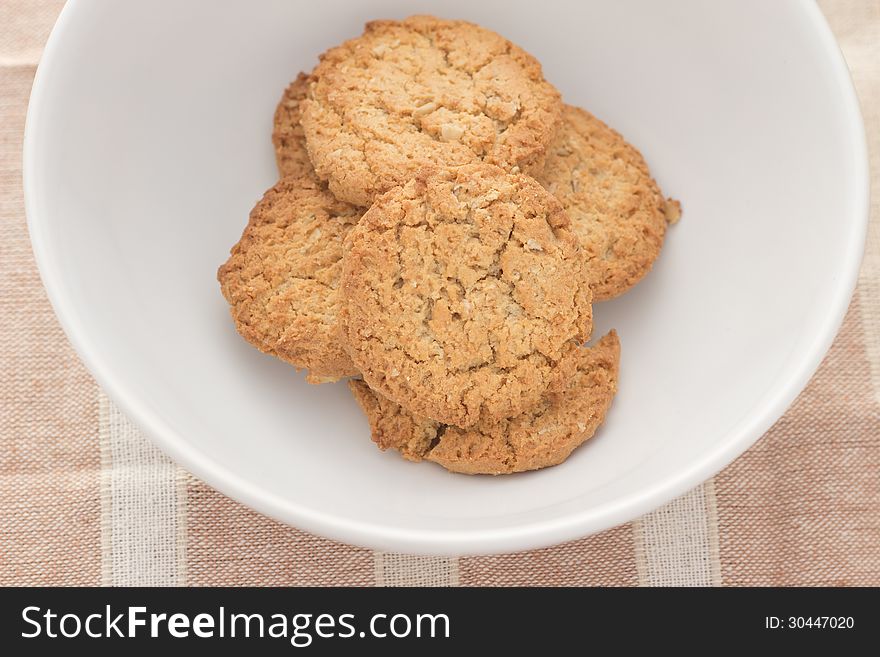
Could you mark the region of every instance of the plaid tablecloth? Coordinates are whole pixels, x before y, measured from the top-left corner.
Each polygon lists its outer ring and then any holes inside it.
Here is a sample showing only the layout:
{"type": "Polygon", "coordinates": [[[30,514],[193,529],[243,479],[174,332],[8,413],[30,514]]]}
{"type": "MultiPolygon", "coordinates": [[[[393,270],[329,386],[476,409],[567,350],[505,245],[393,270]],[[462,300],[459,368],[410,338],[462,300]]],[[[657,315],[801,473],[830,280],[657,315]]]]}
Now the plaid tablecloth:
{"type": "MultiPolygon", "coordinates": [[[[604,533],[546,549],[498,556],[436,558],[371,551],[322,539],[272,521],[223,496],[170,462],[125,419],[81,365],[58,325],[39,280],[26,232],[21,180],[21,145],[26,108],[37,61],[61,3],[55,0],[1,0],[0,5],[0,584],[26,585],[530,585],[880,585],[880,177],[873,175],[872,225],[861,279],[841,332],[819,372],[785,416],[752,449],[711,480],[655,512],[604,533]]],[[[824,0],[821,4],[846,54],[860,95],[872,151],[873,171],[880,169],[880,2],[874,0],[824,0]]]]}

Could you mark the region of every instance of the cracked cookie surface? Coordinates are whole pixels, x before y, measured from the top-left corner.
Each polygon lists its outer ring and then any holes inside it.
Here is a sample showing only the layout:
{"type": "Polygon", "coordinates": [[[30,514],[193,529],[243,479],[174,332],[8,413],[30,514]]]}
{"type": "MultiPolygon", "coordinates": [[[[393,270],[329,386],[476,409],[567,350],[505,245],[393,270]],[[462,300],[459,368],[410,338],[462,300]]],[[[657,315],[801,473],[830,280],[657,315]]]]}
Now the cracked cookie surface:
{"type": "Polygon", "coordinates": [[[544,79],[539,61],[499,35],[471,23],[418,16],[401,21],[375,21],[367,24],[363,35],[327,51],[311,75],[308,97],[302,104],[302,122],[311,159],[320,177],[337,197],[366,208],[377,195],[406,182],[424,165],[455,166],[483,161],[507,168],[519,167],[524,171],[540,170],[546,148],[558,127],[562,108],[559,92],[544,79]]]}
{"type": "Polygon", "coordinates": [[[664,199],[640,152],[624,140],[622,136],[585,110],[566,104],[559,131],[548,149],[544,171],[535,176],[562,204],[570,218],[590,266],[593,297],[595,301],[610,299],[621,294],[637,283],[651,268],[660,252],[668,223],[676,222],[681,211],[678,202],[664,199]]]}
{"type": "Polygon", "coordinates": [[[329,382],[358,372],[340,343],[341,333],[338,316],[341,263],[344,239],[360,218],[362,210],[334,198],[313,175],[287,176],[269,190],[251,212],[249,222],[240,240],[231,250],[230,259],[218,270],[218,279],[239,333],[261,351],[275,355],[299,368],[309,369],[307,380],[312,383],[329,382]]]}
{"type": "Polygon", "coordinates": [[[314,175],[314,169],[308,154],[305,137],[301,123],[301,105],[307,94],[309,76],[301,72],[286,88],[278,104],[274,115],[272,139],[275,151],[277,168],[281,177],[292,175],[314,175]]]}
{"type": "Polygon", "coordinates": [[[349,386],[368,419],[374,441],[381,450],[396,449],[404,458],[414,461],[426,460],[436,462],[451,471],[468,474],[503,474],[539,469],[561,463],[580,445],[591,437],[603,422],[617,389],[620,347],[617,335],[612,331],[591,347],[580,347],[576,354],[576,370],[561,391],[546,394],[536,407],[513,418],[494,422],[483,421],[468,429],[442,424],[410,413],[397,404],[374,392],[362,380],[350,380],[349,386]]]}
{"type": "Polygon", "coordinates": [[[572,370],[572,355],[589,335],[592,321],[587,267],[561,205],[533,179],[522,174],[509,174],[495,166],[479,164],[455,168],[426,168],[411,181],[379,197],[348,238],[342,273],[343,327],[350,356],[371,388],[413,412],[441,422],[467,427],[481,419],[494,420],[515,416],[538,403],[546,390],[560,388],[572,370]]]}

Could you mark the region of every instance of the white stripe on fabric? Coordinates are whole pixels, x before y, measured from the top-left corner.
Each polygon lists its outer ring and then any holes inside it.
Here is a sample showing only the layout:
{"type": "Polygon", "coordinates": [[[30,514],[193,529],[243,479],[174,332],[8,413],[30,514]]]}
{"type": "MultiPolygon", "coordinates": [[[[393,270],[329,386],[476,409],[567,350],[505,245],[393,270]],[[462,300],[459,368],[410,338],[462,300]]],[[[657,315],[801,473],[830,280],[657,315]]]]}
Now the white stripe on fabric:
{"type": "Polygon", "coordinates": [[[140,433],[102,392],[100,398],[100,432],[102,463],[102,581],[107,586],[170,586],[184,584],[184,555],[185,501],[179,468],[140,433]]]}
{"type": "Polygon", "coordinates": [[[633,526],[637,567],[640,586],[716,586],[721,584],[721,574],[718,537],[717,514],[714,480],[709,481],[662,507],[634,521],[633,526]]]}
{"type": "Polygon", "coordinates": [[[402,587],[423,586],[446,587],[459,585],[459,564],[457,558],[422,556],[393,553],[375,552],[376,586],[402,587]]]}

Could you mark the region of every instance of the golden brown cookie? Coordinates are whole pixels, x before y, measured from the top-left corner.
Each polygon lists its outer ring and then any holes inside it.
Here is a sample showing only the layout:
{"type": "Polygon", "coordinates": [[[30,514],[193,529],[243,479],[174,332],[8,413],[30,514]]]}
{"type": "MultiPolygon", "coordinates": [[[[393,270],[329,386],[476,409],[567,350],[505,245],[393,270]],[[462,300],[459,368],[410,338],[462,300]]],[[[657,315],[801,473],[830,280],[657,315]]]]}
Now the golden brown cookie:
{"type": "Polygon", "coordinates": [[[304,132],[300,123],[302,102],[306,96],[309,78],[307,74],[301,72],[297,77],[285,90],[276,108],[274,116],[272,139],[275,150],[277,168],[281,177],[292,175],[313,174],[314,170],[307,151],[304,132]]]}
{"type": "Polygon", "coordinates": [[[594,301],[606,300],[621,294],[637,283],[651,268],[662,247],[667,224],[676,222],[681,211],[678,201],[665,200],[639,151],[625,141],[621,135],[583,109],[565,105],[561,127],[548,150],[544,171],[536,177],[562,204],[571,219],[573,228],[589,261],[594,301]]]}
{"type": "Polygon", "coordinates": [[[559,123],[562,105],[558,91],[544,79],[539,61],[499,35],[471,23],[417,16],[401,21],[378,21],[367,23],[364,34],[326,52],[311,76],[308,97],[302,104],[302,122],[311,159],[321,179],[326,180],[335,196],[357,205],[369,206],[377,195],[411,179],[425,165],[454,166],[484,161],[507,168],[520,167],[523,171],[539,170],[547,147],[559,123]]]}
{"type": "Polygon", "coordinates": [[[368,419],[374,442],[383,450],[390,448],[398,450],[403,457],[413,461],[429,460],[438,463],[450,471],[468,474],[503,474],[543,468],[561,463],[580,445],[592,436],[604,420],[617,389],[620,347],[617,335],[612,331],[601,339],[594,347],[577,349],[577,369],[562,391],[546,394],[536,407],[514,418],[493,422],[481,422],[469,429],[462,429],[411,414],[395,403],[374,392],[362,380],[350,380],[349,386],[368,419]]]}
{"type": "Polygon", "coordinates": [[[425,169],[409,182],[379,197],[348,237],[342,276],[343,324],[350,355],[370,387],[414,413],[466,428],[481,419],[494,420],[515,416],[538,403],[546,390],[560,388],[573,365],[571,356],[589,335],[592,321],[588,275],[585,262],[560,203],[531,178],[523,174],[510,174],[492,165],[479,164],[456,168],[425,169]]]}
{"type": "Polygon", "coordinates": [[[307,380],[312,383],[327,382],[358,373],[340,343],[341,332],[338,321],[339,299],[338,291],[344,238],[361,217],[362,210],[334,198],[313,174],[284,178],[268,191],[254,208],[240,241],[232,248],[230,259],[218,270],[218,279],[239,333],[259,350],[275,355],[297,367],[309,369],[307,380]]]}

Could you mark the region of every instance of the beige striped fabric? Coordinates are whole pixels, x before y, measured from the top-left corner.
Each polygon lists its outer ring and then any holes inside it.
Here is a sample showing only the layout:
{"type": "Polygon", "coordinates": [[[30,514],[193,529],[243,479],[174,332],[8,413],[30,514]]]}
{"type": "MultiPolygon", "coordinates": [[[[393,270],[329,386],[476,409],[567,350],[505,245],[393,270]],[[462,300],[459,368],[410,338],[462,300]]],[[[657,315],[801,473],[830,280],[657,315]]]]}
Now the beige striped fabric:
{"type": "MultiPolygon", "coordinates": [[[[73,353],[56,321],[41,286],[26,234],[21,185],[21,141],[28,96],[40,52],[62,3],[48,0],[7,0],[0,4],[0,585],[152,585],[553,586],[880,585],[880,188],[874,175],[872,224],[859,286],[839,336],[817,374],[786,415],[754,447],[710,481],[636,521],[593,536],[543,549],[514,554],[457,558],[417,556],[373,551],[336,543],[272,521],[223,496],[175,465],[139,433],[97,386],[73,353]]],[[[844,49],[860,95],[870,141],[873,171],[880,170],[880,4],[827,0],[820,3],[844,49]]]]}

